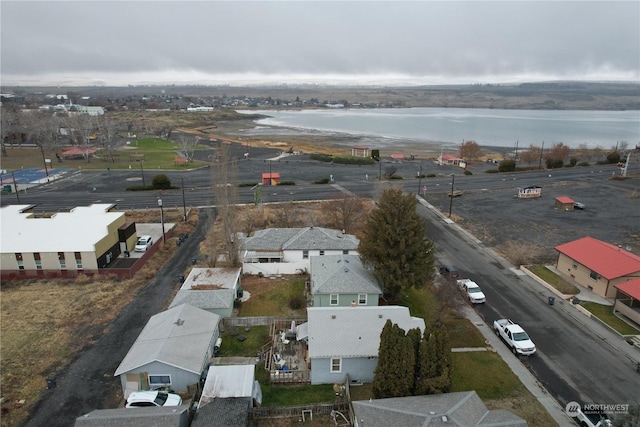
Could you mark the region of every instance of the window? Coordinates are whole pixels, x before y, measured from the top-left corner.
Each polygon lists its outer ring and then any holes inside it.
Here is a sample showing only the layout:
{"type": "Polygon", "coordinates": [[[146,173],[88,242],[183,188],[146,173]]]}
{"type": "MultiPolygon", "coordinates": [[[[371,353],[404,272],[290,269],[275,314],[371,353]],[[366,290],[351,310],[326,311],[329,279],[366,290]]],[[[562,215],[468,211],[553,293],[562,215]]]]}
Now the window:
{"type": "Polygon", "coordinates": [[[591,270],[589,275],[591,279],[596,280],[598,280],[598,273],[592,270],[591,270]]]}
{"type": "Polygon", "coordinates": [[[151,389],[159,388],[164,386],[171,385],[171,376],[169,375],[149,375],[149,385],[151,389]]]}
{"type": "Polygon", "coordinates": [[[320,256],[324,256],[325,255],[325,251],[324,250],[320,250],[319,253],[320,256]]]}
{"type": "Polygon", "coordinates": [[[74,252],[76,263],[76,268],[79,269],[83,269],[82,261],[80,252],[74,252]]]}
{"type": "Polygon", "coordinates": [[[341,359],[339,358],[332,358],[331,361],[331,372],[333,373],[337,373],[341,372],[341,359]]]}
{"type": "Polygon", "coordinates": [[[573,268],[576,269],[577,269],[577,263],[574,261],[572,265],[573,268]]]}
{"type": "Polygon", "coordinates": [[[337,294],[330,294],[330,305],[338,305],[339,299],[339,295],[337,294]]]}
{"type": "Polygon", "coordinates": [[[358,305],[366,305],[367,303],[367,294],[358,294],[358,305]]]}
{"type": "Polygon", "coordinates": [[[41,260],[40,253],[34,253],[34,259],[37,271],[38,270],[42,270],[42,264],[41,260]]]}
{"type": "Polygon", "coordinates": [[[307,250],[303,250],[303,259],[308,259],[309,257],[309,251],[307,250]]]}
{"type": "Polygon", "coordinates": [[[20,270],[24,270],[23,258],[21,253],[15,253],[15,255],[19,271],[20,270]]]}
{"type": "Polygon", "coordinates": [[[58,256],[60,267],[60,269],[66,269],[66,263],[65,256],[64,252],[58,252],[58,256]]]}
{"type": "Polygon", "coordinates": [[[343,254],[346,255],[350,254],[349,253],[349,250],[343,250],[343,254]]]}

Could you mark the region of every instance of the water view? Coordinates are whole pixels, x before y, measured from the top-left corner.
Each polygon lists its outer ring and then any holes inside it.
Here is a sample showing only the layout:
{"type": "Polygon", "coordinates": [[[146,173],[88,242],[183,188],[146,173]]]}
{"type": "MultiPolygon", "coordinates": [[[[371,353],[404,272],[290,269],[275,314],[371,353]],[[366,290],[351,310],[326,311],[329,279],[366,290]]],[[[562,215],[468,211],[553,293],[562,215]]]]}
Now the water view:
{"type": "Polygon", "coordinates": [[[583,143],[590,147],[599,146],[605,148],[615,147],[618,142],[626,141],[631,148],[640,142],[640,111],[508,110],[448,108],[400,108],[394,109],[265,110],[249,111],[270,116],[257,121],[256,128],[245,131],[254,135],[285,133],[289,135],[316,133],[340,133],[363,137],[381,146],[394,145],[403,140],[445,145],[459,144],[464,141],[474,140],[482,146],[513,147],[517,142],[520,147],[527,147],[531,144],[540,146],[543,142],[548,147],[559,141],[575,149],[583,143]]]}

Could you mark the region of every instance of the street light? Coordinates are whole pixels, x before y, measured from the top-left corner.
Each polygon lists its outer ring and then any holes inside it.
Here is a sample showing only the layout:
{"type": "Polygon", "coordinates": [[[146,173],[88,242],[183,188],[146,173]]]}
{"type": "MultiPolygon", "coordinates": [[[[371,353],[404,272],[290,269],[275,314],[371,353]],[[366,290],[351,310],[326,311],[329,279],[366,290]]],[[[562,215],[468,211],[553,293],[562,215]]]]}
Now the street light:
{"type": "Polygon", "coordinates": [[[163,203],[161,198],[159,198],[158,201],[158,205],[160,208],[161,214],[162,234],[163,244],[166,243],[165,232],[164,224],[163,209],[163,203]]]}
{"type": "Polygon", "coordinates": [[[184,215],[183,216],[183,221],[186,222],[187,218],[186,203],[185,199],[184,182],[183,177],[181,177],[182,196],[183,206],[184,215]]]}
{"type": "Polygon", "coordinates": [[[143,166],[143,160],[140,160],[140,166],[142,179],[143,183],[143,187],[145,187],[146,186],[144,177],[143,166]]]}

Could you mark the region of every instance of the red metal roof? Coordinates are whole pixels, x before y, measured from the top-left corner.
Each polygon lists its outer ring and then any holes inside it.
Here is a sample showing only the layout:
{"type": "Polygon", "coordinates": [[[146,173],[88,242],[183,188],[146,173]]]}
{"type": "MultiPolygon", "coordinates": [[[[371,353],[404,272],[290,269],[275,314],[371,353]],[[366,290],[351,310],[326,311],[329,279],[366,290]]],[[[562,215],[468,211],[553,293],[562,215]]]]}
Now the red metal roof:
{"type": "Polygon", "coordinates": [[[280,174],[276,172],[268,173],[268,172],[266,173],[262,173],[262,178],[280,178],[280,174]]]}
{"type": "Polygon", "coordinates": [[[395,154],[391,154],[391,158],[396,159],[404,159],[404,154],[398,153],[393,153],[395,154]]]}
{"type": "Polygon", "coordinates": [[[566,196],[558,196],[560,197],[556,197],[556,200],[564,204],[573,204],[574,202],[575,201],[566,196]]]}
{"type": "Polygon", "coordinates": [[[616,288],[630,296],[640,301],[640,278],[631,280],[615,285],[616,288]]]}
{"type": "Polygon", "coordinates": [[[554,247],[557,251],[564,254],[574,260],[604,277],[609,280],[628,275],[640,271],[640,257],[630,252],[608,243],[589,237],[586,237],[561,245],[554,247]]]}

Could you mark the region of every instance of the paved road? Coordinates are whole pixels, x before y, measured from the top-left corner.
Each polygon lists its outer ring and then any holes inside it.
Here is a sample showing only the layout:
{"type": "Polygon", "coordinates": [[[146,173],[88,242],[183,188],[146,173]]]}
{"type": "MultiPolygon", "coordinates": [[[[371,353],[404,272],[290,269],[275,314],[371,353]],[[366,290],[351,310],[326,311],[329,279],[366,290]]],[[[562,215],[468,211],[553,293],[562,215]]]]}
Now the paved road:
{"type": "Polygon", "coordinates": [[[198,253],[198,245],[204,239],[207,220],[207,213],[204,209],[200,214],[197,228],[182,245],[171,260],[167,262],[154,278],[147,283],[137,296],[120,314],[107,330],[96,335],[94,344],[90,346],[63,372],[57,376],[57,385],[55,389],[45,391],[45,395],[34,407],[26,426],[62,426],[67,427],[74,424],[77,417],[94,410],[118,407],[121,402],[113,401],[114,396],[121,395],[121,381],[113,375],[149,318],[165,309],[174,290],[180,286],[176,278],[184,273],[194,255],[198,253]]]}

